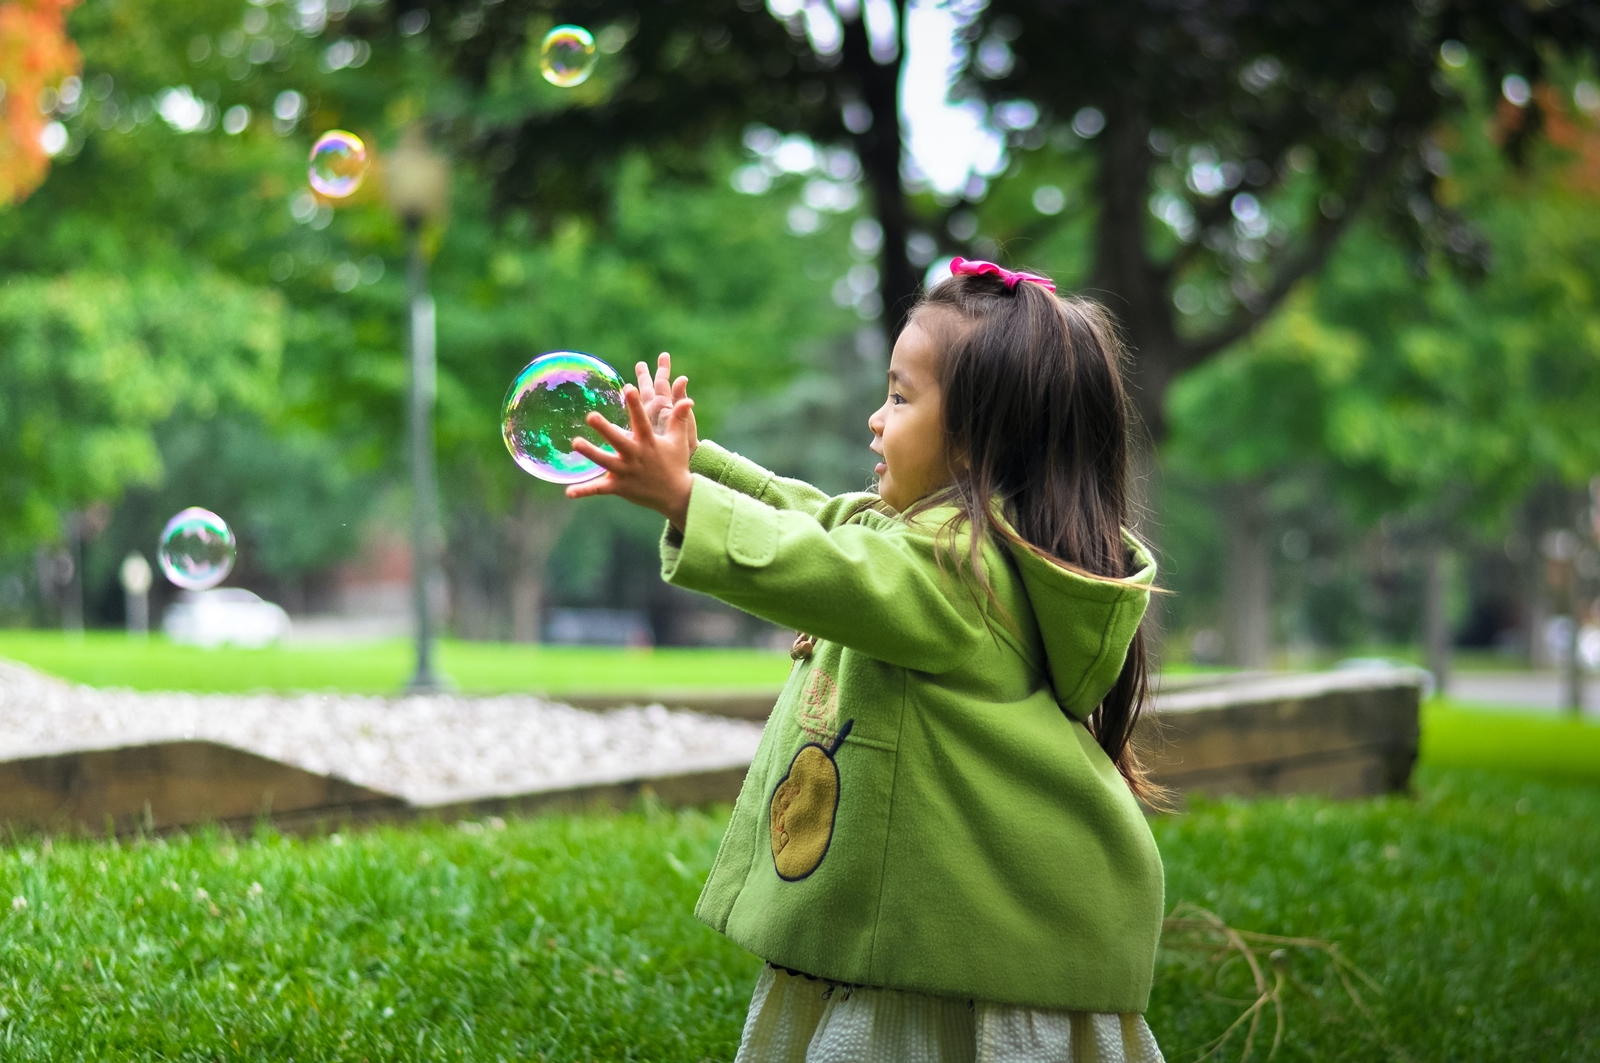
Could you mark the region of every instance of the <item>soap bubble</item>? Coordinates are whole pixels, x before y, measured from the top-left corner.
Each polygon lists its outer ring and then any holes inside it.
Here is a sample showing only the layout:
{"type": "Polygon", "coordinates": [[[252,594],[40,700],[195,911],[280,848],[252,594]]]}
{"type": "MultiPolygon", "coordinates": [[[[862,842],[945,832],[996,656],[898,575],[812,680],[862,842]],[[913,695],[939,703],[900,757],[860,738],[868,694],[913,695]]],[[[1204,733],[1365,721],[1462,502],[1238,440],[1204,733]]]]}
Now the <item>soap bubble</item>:
{"type": "Polygon", "coordinates": [[[587,80],[594,68],[596,57],[596,45],[590,32],[581,26],[560,25],[549,31],[542,41],[540,63],[543,76],[551,84],[565,88],[575,87],[587,80]]]}
{"type": "Polygon", "coordinates": [[[521,371],[506,394],[502,412],[502,428],[505,444],[519,466],[534,476],[552,483],[575,484],[602,476],[605,471],[585,457],[569,449],[572,439],[580,436],[610,451],[600,434],[584,423],[587,413],[600,412],[614,424],[626,426],[629,418],[622,397],[623,380],[611,366],[590,355],[569,351],[556,351],[539,356],[521,371]]]}
{"type": "Polygon", "coordinates": [[[175,585],[186,590],[204,590],[215,586],[227,576],[235,562],[236,548],[234,535],[224,520],[211,511],[198,507],[188,507],[169,519],[161,534],[157,554],[161,571],[175,585]]]}
{"type": "Polygon", "coordinates": [[[332,130],[322,135],[312,147],[309,162],[309,181],[312,188],[326,198],[344,198],[359,189],[367,170],[368,154],[363,141],[354,134],[341,130],[332,130]]]}

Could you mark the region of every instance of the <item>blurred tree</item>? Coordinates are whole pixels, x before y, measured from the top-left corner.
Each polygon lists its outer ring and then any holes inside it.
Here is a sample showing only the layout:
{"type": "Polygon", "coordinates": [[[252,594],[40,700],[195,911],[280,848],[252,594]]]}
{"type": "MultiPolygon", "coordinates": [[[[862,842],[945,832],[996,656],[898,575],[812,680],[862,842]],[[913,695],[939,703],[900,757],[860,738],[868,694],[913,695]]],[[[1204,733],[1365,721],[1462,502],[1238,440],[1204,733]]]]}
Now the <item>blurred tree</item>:
{"type": "Polygon", "coordinates": [[[833,494],[864,490],[872,483],[876,455],[866,448],[871,435],[866,421],[882,403],[883,382],[888,360],[880,331],[866,324],[851,335],[842,336],[810,355],[807,368],[781,391],[751,400],[730,410],[723,419],[727,427],[717,440],[783,475],[799,478],[833,494]]]}
{"type": "MultiPolygon", "coordinates": [[[[1600,315],[1594,295],[1600,290],[1599,127],[1551,90],[1542,93],[1549,135],[1527,145],[1529,164],[1520,170],[1509,167],[1478,114],[1436,130],[1444,160],[1438,194],[1485,234],[1496,251],[1479,278],[1462,278],[1444,269],[1424,270],[1372,224],[1358,226],[1313,288],[1298,293],[1266,329],[1176,385],[1171,393],[1172,457],[1225,483],[1258,486],[1316,468],[1357,521],[1369,526],[1383,516],[1403,523],[1420,545],[1426,577],[1426,637],[1436,671],[1447,673],[1450,642],[1444,596],[1449,556],[1477,534],[1501,531],[1517,505],[1543,480],[1584,484],[1600,465],[1600,358],[1600,315]]],[[[1229,576],[1242,593],[1230,611],[1236,651],[1242,659],[1264,656],[1266,551],[1259,513],[1228,505],[1235,561],[1229,576]]],[[[1590,81],[1568,86],[1568,98],[1586,99],[1597,90],[1590,81]]]]}
{"type": "MultiPolygon", "coordinates": [[[[1513,0],[1372,0],[1332,5],[1316,0],[1171,4],[1164,0],[1114,4],[1069,0],[992,0],[976,25],[971,88],[998,102],[1020,97],[1041,108],[1040,123],[1067,146],[1085,142],[1094,159],[1092,261],[1087,281],[1120,315],[1134,351],[1135,391],[1147,426],[1161,439],[1165,390],[1182,373],[1251,333],[1304,278],[1317,275],[1348,224],[1360,216],[1378,220],[1416,254],[1473,271],[1482,269],[1489,247],[1441,191],[1445,154],[1435,138],[1443,119],[1460,114],[1468,87],[1486,86],[1523,115],[1503,144],[1517,158],[1543,123],[1544,105],[1530,91],[1553,63],[1600,52],[1600,9],[1585,4],[1529,5],[1513,0]]],[[[1015,139],[1038,144],[1044,139],[1030,129],[1015,139]]]]}
{"type": "MultiPolygon", "coordinates": [[[[883,324],[892,340],[918,287],[917,269],[943,250],[1013,258],[1048,247],[1059,266],[1110,304],[1128,330],[1135,401],[1153,441],[1165,438],[1165,392],[1179,376],[1253,333],[1302,280],[1316,277],[1352,220],[1367,217],[1407,248],[1415,261],[1472,275],[1486,267],[1490,245],[1440,189],[1448,159],[1434,135],[1474,89],[1485,87],[1505,104],[1503,149],[1518,159],[1544,123],[1545,106],[1532,90],[1547,69],[1600,51],[1600,19],[1592,5],[1525,5],[1514,0],[1375,0],[1353,5],[1273,2],[1111,5],[1080,0],[1006,0],[950,7],[961,25],[954,99],[987,98],[994,128],[1009,132],[1012,166],[982,209],[988,182],[972,180],[964,200],[908,194],[902,116],[904,2],[702,2],[644,6],[595,0],[580,7],[527,0],[484,6],[468,0],[417,0],[394,7],[392,27],[423,37],[462,76],[474,99],[443,119],[493,175],[499,202],[607,215],[611,160],[638,144],[688,171],[696,168],[694,148],[746,131],[766,174],[780,169],[777,133],[760,145],[766,129],[854,147],[876,219],[883,324]],[[537,76],[537,42],[558,15],[594,26],[606,57],[591,83],[576,91],[550,90],[537,76]],[[1041,165],[1034,155],[1078,155],[1041,165]]],[[[1236,557],[1228,580],[1241,609],[1254,609],[1247,663],[1261,661],[1266,615],[1260,483],[1245,479],[1234,491],[1236,557]]]]}
{"type": "MultiPolygon", "coordinates": [[[[1251,332],[1302,278],[1316,274],[1351,218],[1374,201],[1414,246],[1474,263],[1485,253],[1480,236],[1435,196],[1437,148],[1427,134],[1460,100],[1448,71],[1477,55],[1473,69],[1529,115],[1506,143],[1515,154],[1540,124],[1542,110],[1527,89],[1556,57],[1596,53],[1600,19],[1591,5],[1525,5],[1514,0],[1373,0],[1358,4],[1253,2],[1100,4],[1069,0],[996,0],[952,9],[966,24],[958,59],[972,75],[955,86],[956,96],[987,95],[1018,148],[1089,143],[1094,157],[1090,284],[1121,315],[1135,350],[1136,394],[1147,426],[1160,439],[1165,389],[1177,375],[1251,332]],[[1433,211],[1424,223],[1408,205],[1418,195],[1433,211]],[[1173,300],[1199,305],[1181,317],[1173,300]]],[[[583,210],[605,215],[613,159],[639,146],[688,171],[699,167],[697,148],[757,124],[855,147],[881,230],[881,291],[891,338],[918,286],[908,247],[916,220],[903,183],[901,1],[704,0],[655,6],[608,0],[559,5],[546,0],[417,0],[395,5],[385,30],[421,36],[462,75],[476,102],[443,116],[495,176],[496,198],[537,212],[583,210]],[[577,90],[553,90],[538,77],[538,40],[558,16],[593,26],[605,57],[593,79],[577,90]]],[[[921,237],[965,247],[976,233],[965,225],[929,225],[921,237]]],[[[923,213],[941,208],[932,198],[916,201],[923,213]]]]}
{"type": "MultiPolygon", "coordinates": [[[[20,450],[6,471],[56,511],[116,498],[126,482],[142,484],[104,536],[109,545],[144,544],[150,523],[177,494],[210,501],[237,522],[256,562],[240,572],[281,582],[348,553],[361,518],[345,502],[373,503],[383,477],[397,469],[404,374],[398,226],[381,203],[382,157],[400,127],[417,114],[447,112],[457,95],[417,37],[360,38],[351,28],[375,17],[370,5],[283,5],[187,0],[86,0],[71,22],[86,62],[78,90],[43,101],[67,135],[50,178],[29,201],[0,215],[0,269],[16,279],[18,313],[67,274],[123,275],[134,293],[162,293],[172,286],[193,295],[177,304],[198,336],[217,329],[216,366],[227,363],[231,301],[214,297],[213,282],[276,309],[282,364],[259,404],[189,402],[202,373],[173,380],[165,402],[142,407],[114,467],[88,466],[72,485],[20,450]],[[334,125],[362,132],[379,159],[362,191],[342,202],[320,201],[305,186],[305,153],[314,135],[334,125]]],[[[565,345],[593,350],[623,367],[672,347],[712,409],[785,384],[805,343],[849,325],[843,314],[814,312],[847,262],[837,224],[802,238],[786,232],[777,202],[681,179],[682,163],[633,153],[613,172],[610,224],[542,211],[533,225],[514,203],[490,225],[486,185],[459,173],[451,224],[428,237],[441,322],[439,437],[461,623],[470,633],[532,637],[547,548],[573,506],[515,470],[499,438],[497,411],[508,380],[535,353],[565,345]]],[[[50,416],[94,434],[120,424],[103,408],[117,393],[86,387],[60,394],[50,416]]],[[[43,508],[18,536],[59,534],[43,508]]],[[[0,354],[0,376],[26,368],[8,351],[0,354]]],[[[725,176],[735,160],[718,156],[699,163],[725,176]]],[[[22,439],[0,421],[0,446],[22,439]]]]}
{"type": "MultiPolygon", "coordinates": [[[[340,233],[325,233],[334,215],[303,188],[311,89],[338,81],[294,16],[248,4],[144,0],[90,0],[74,10],[69,27],[84,58],[83,76],[49,81],[26,99],[34,114],[59,129],[52,175],[28,201],[0,213],[0,271],[5,272],[8,342],[1,350],[0,449],[7,457],[0,480],[26,494],[0,516],[0,538],[9,547],[62,535],[60,515],[133,494],[104,537],[118,549],[149,549],[166,513],[144,511],[207,496],[234,522],[251,556],[241,575],[283,577],[350,552],[353,533],[316,534],[330,487],[349,479],[353,456],[372,464],[371,407],[351,417],[351,394],[326,367],[346,364],[321,342],[332,332],[325,309],[354,302],[381,324],[394,299],[345,298],[337,287],[356,266],[340,233]],[[352,446],[328,446],[325,427],[352,446]],[[200,454],[184,443],[204,437],[200,454]]],[[[376,281],[384,265],[370,250],[394,230],[385,213],[367,206],[357,236],[358,281],[376,281]]],[[[116,557],[89,566],[113,587],[116,557]]]]}
{"type": "Polygon", "coordinates": [[[182,282],[147,275],[132,281],[80,272],[47,279],[13,279],[0,290],[0,486],[0,548],[60,539],[66,513],[116,499],[128,484],[154,482],[162,473],[153,429],[182,407],[207,415],[224,405],[258,410],[268,406],[281,352],[281,308],[275,297],[216,276],[190,276],[182,282]]]}
{"type": "Polygon", "coordinates": [[[843,269],[841,241],[789,235],[782,227],[782,209],[772,200],[738,195],[721,183],[711,187],[662,176],[652,160],[637,154],[621,161],[612,224],[600,228],[581,216],[567,217],[543,239],[516,207],[508,224],[495,224],[466,186],[471,213],[460,210],[438,259],[436,272],[441,334],[440,441],[450,532],[449,562],[456,622],[465,633],[532,639],[537,633],[546,559],[576,507],[552,487],[529,478],[507,458],[497,415],[505,389],[521,367],[542,351],[565,348],[595,352],[630,378],[636,361],[651,364],[662,349],[675,353],[675,370],[690,374],[708,436],[729,424],[726,414],[742,400],[780,388],[800,370],[807,345],[849,326],[841,311],[825,312],[827,279],[843,269]]]}
{"type": "Polygon", "coordinates": [[[53,110],[47,92],[59,98],[58,84],[65,86],[70,96],[81,92],[81,81],[75,77],[82,63],[78,51],[66,34],[65,14],[78,0],[12,0],[0,4],[0,206],[23,199],[42,182],[48,170],[50,156],[58,152],[65,143],[54,143],[56,130],[47,131],[46,112],[53,110]]]}
{"type": "Polygon", "coordinates": [[[542,227],[571,212],[610,217],[620,158],[642,149],[664,170],[684,176],[723,176],[714,147],[729,145],[752,123],[855,149],[823,178],[865,182],[881,232],[881,294],[893,331],[916,293],[920,275],[904,253],[913,220],[901,183],[904,155],[899,96],[903,2],[870,0],[866,3],[778,3],[776,20],[758,0],[697,0],[693,3],[639,4],[618,0],[588,0],[580,4],[514,0],[488,5],[471,0],[409,0],[391,7],[387,22],[362,22],[375,41],[387,34],[407,34],[440,54],[471,91],[471,103],[457,103],[438,118],[491,175],[498,207],[520,206],[542,227]],[[576,89],[554,89],[539,74],[541,36],[557,21],[580,21],[594,30],[602,57],[591,80],[576,89]]]}

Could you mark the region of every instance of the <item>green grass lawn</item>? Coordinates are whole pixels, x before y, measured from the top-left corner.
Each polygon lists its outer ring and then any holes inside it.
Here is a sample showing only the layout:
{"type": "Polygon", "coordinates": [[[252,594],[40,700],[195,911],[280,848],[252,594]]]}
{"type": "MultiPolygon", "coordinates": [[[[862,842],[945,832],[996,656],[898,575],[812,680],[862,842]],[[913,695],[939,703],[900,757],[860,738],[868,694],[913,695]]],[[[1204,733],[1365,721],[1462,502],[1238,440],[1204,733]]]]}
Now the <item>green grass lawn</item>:
{"type": "Polygon", "coordinates": [[[1461,707],[1445,699],[1435,699],[1422,708],[1421,761],[1439,767],[1497,770],[1529,775],[1551,781],[1582,782],[1600,786],[1600,723],[1550,713],[1461,707]]]}
{"type": "MultiPolygon", "coordinates": [[[[649,809],[453,825],[419,824],[297,840],[263,829],[247,837],[209,831],[164,840],[16,842],[0,851],[0,1059],[446,1060],[636,1060],[668,1063],[731,1059],[759,962],[693,920],[692,907],[728,812],[649,809]]],[[[1281,987],[1285,1035],[1276,1060],[1589,1060],[1600,1052],[1600,726],[1526,713],[1497,713],[1435,701],[1424,708],[1422,754],[1413,794],[1345,803],[1309,797],[1204,803],[1153,822],[1167,867],[1167,906],[1202,906],[1239,930],[1331,942],[1383,988],[1376,992],[1351,975],[1358,1005],[1321,950],[1294,945],[1259,950],[1264,979],[1281,987]]],[[[212,652],[91,635],[75,647],[55,635],[0,634],[0,653],[82,681],[143,687],[391,689],[406,665],[405,646],[212,652]]],[[[620,690],[774,686],[788,666],[783,655],[714,651],[621,652],[446,643],[445,662],[466,689],[620,690]]],[[[1167,936],[1149,1019],[1172,1063],[1197,1059],[1257,996],[1243,957],[1178,931],[1167,936]]],[[[1268,1009],[1251,1058],[1266,1059],[1276,1016],[1268,1009]]],[[[1242,1028],[1214,1059],[1240,1059],[1242,1028]]]]}
{"type": "MultiPolygon", "coordinates": [[[[95,686],[210,692],[333,690],[352,693],[393,694],[401,689],[413,670],[413,644],[403,640],[331,645],[292,645],[250,650],[229,647],[207,650],[171,643],[158,636],[146,642],[132,641],[121,632],[93,631],[75,638],[56,631],[0,629],[0,657],[20,661],[44,672],[95,686]]],[[[782,685],[791,661],[781,652],[747,649],[678,649],[633,650],[602,647],[570,647],[443,640],[438,649],[441,668],[463,692],[483,694],[522,691],[552,694],[773,690],[782,685]]],[[[1228,669],[1179,663],[1167,669],[1173,674],[1224,672],[1228,669]]],[[[1405,654],[1391,651],[1387,655],[1398,660],[1405,654]]]]}
{"type": "MultiPolygon", "coordinates": [[[[0,852],[0,1057],[10,1062],[78,1059],[367,1060],[730,1060],[760,963],[691,918],[727,811],[633,812],[379,829],[310,839],[206,833],[163,841],[22,843],[0,852]]],[[[1341,803],[1312,798],[1212,803],[1154,822],[1167,867],[1168,903],[1195,902],[1243,930],[1314,937],[1334,943],[1383,987],[1363,991],[1364,1015],[1316,951],[1290,948],[1265,971],[1285,976],[1283,1060],[1587,1060],[1600,1054],[1600,858],[1593,824],[1600,819],[1600,788],[1547,784],[1500,774],[1424,767],[1414,796],[1341,803]]],[[[1243,962],[1172,949],[1162,953],[1150,1020],[1171,1062],[1194,1060],[1255,996],[1243,962]]],[[[1254,1058],[1264,1060],[1274,1024],[1269,1013],[1254,1058]]],[[[1239,1059],[1239,1034],[1219,1058],[1239,1059]]]]}
{"type": "MultiPolygon", "coordinates": [[[[393,694],[402,688],[413,668],[413,645],[401,640],[345,645],[287,646],[250,650],[227,647],[211,650],[175,644],[157,637],[147,642],[132,641],[120,632],[88,632],[79,639],[48,631],[0,630],[0,658],[9,658],[54,675],[95,686],[202,692],[333,690],[352,693],[393,694]]],[[[522,691],[545,693],[648,693],[693,690],[777,690],[792,665],[786,653],[746,649],[664,649],[646,650],[449,641],[439,643],[439,664],[461,691],[482,694],[522,691]]]]}

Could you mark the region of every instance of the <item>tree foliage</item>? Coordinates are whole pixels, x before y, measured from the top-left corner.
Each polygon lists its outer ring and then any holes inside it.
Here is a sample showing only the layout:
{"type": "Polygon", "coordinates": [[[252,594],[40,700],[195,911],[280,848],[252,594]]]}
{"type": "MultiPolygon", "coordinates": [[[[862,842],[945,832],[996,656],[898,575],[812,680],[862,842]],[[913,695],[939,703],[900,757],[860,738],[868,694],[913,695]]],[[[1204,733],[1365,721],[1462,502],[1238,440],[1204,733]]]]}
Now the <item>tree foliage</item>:
{"type": "MultiPolygon", "coordinates": [[[[78,51],[65,32],[65,14],[78,0],[12,0],[0,4],[0,206],[23,199],[43,181],[49,167],[49,156],[42,138],[47,123],[38,101],[44,92],[58,93],[56,86],[76,74],[81,64],[78,51]]],[[[70,92],[81,93],[81,83],[73,83],[70,92]]]]}
{"type": "Polygon", "coordinates": [[[15,545],[58,538],[64,511],[116,499],[127,485],[158,481],[162,469],[152,430],[182,408],[204,416],[226,406],[260,410],[269,403],[281,352],[281,308],[277,298],[217,276],[187,277],[182,283],[149,275],[130,281],[91,272],[13,281],[0,288],[0,498],[0,543],[15,545]]]}
{"type": "Polygon", "coordinates": [[[511,0],[490,6],[459,0],[428,0],[394,6],[390,21],[366,25],[375,40],[423,25],[416,35],[460,77],[467,96],[438,116],[438,125],[491,175],[497,205],[518,205],[540,221],[579,211],[604,219],[610,217],[619,159],[642,148],[668,170],[686,176],[717,175],[715,146],[729,146],[752,123],[853,149],[882,231],[881,283],[888,324],[893,328],[908,308],[920,278],[904,252],[914,219],[900,182],[904,152],[898,91],[903,51],[898,42],[903,3],[868,5],[882,20],[871,30],[860,12],[842,19],[831,4],[779,4],[785,17],[776,20],[758,0],[698,0],[694,3],[638,4],[620,0],[588,0],[580,6],[539,0],[511,0]],[[554,22],[577,20],[595,29],[605,52],[593,78],[575,91],[553,89],[538,74],[538,49],[543,34],[554,22]]]}
{"type": "MultiPolygon", "coordinates": [[[[996,127],[1013,129],[1014,153],[1087,143],[1096,165],[1085,208],[1094,211],[1088,281],[1122,318],[1135,350],[1136,394],[1151,430],[1163,432],[1162,398],[1173,379],[1255,329],[1302,279],[1318,272],[1348,223],[1372,203],[1418,251],[1477,263],[1485,252],[1480,236],[1435,197],[1438,148],[1428,138],[1437,121],[1459,109],[1460,87],[1445,68],[1475,54],[1475,71],[1519,99],[1529,113],[1506,143],[1515,155],[1541,127],[1542,106],[1523,95],[1551,66],[1600,49],[1600,18],[1589,4],[1528,7],[1513,0],[1372,0],[1362,3],[1090,3],[1083,0],[998,0],[954,8],[966,21],[957,95],[992,100],[996,127]],[[1419,194],[1436,208],[1423,222],[1408,205],[1419,194]]],[[[537,81],[536,43],[559,9],[543,0],[513,0],[490,7],[465,0],[422,0],[396,8],[394,26],[425,24],[427,38],[475,94],[454,125],[495,177],[500,200],[604,212],[605,176],[613,158],[639,144],[670,156],[757,123],[855,147],[884,237],[880,260],[886,326],[893,335],[918,285],[908,246],[913,236],[970,254],[974,232],[942,223],[966,205],[906,194],[899,91],[905,4],[703,2],[640,6],[604,0],[559,8],[562,19],[582,18],[623,47],[588,90],[559,100],[537,81]]],[[[999,253],[1027,253],[1031,242],[992,232],[999,253]]]]}
{"type": "MultiPolygon", "coordinates": [[[[104,536],[118,550],[147,545],[165,506],[212,503],[242,534],[241,575],[288,579],[348,554],[366,517],[404,481],[403,232],[383,202],[383,155],[416,116],[448,112],[456,90],[418,40],[395,35],[369,43],[351,35],[372,8],[330,8],[319,18],[294,5],[145,0],[86,0],[71,21],[85,63],[79,95],[51,110],[70,136],[49,180],[27,202],[0,214],[0,269],[10,280],[7,324],[20,347],[0,350],[0,380],[18,382],[0,429],[8,483],[33,500],[3,536],[6,551],[61,534],[61,515],[132,491],[104,536]],[[305,186],[305,156],[314,135],[334,125],[359,131],[379,158],[360,193],[342,202],[318,201],[305,186]],[[207,383],[237,360],[233,336],[270,316],[274,362],[248,398],[207,383]],[[114,374],[79,364],[122,345],[145,352],[114,374]],[[24,448],[23,413],[56,449],[24,448]],[[67,285],[61,307],[39,296],[67,285]],[[88,451],[112,451],[112,460],[78,461],[88,451]],[[174,314],[190,331],[171,335],[174,314]]],[[[827,305],[827,283],[847,266],[837,229],[803,238],[785,232],[778,202],[738,195],[725,182],[684,181],[670,157],[630,153],[611,174],[608,223],[583,212],[528,215],[513,203],[491,219],[489,188],[469,167],[457,167],[450,217],[425,236],[440,319],[438,440],[453,554],[491,558],[477,578],[503,617],[507,589],[524,576],[538,582],[545,554],[521,564],[511,544],[533,524],[564,521],[574,504],[539,488],[511,464],[499,436],[499,402],[516,371],[539,352],[565,346],[591,350],[624,368],[671,348],[694,378],[710,427],[716,409],[785,384],[814,340],[850,325],[827,305]]],[[[724,175],[737,160],[713,152],[698,163],[724,175]]]]}
{"type": "Polygon", "coordinates": [[[1042,108],[1041,122],[1087,135],[1095,163],[1092,287],[1108,298],[1130,334],[1144,416],[1160,436],[1163,394],[1177,376],[1251,333],[1304,278],[1316,276],[1351,220],[1371,217],[1419,255],[1472,272],[1489,252],[1481,236],[1440,194],[1442,148],[1433,138],[1441,120],[1460,113],[1469,86],[1459,67],[1498,96],[1503,85],[1528,111],[1505,145],[1518,154],[1542,125],[1543,105],[1528,90],[1556,65],[1600,51],[1600,16],[1591,5],[1530,6],[1508,0],[1382,0],[1332,5],[1315,1],[1175,4],[1162,0],[1110,5],[1063,0],[995,0],[983,14],[978,54],[988,45],[997,53],[976,72],[997,75],[974,86],[996,101],[1019,95],[1042,108]]]}
{"type": "Polygon", "coordinates": [[[1280,476],[1315,465],[1327,470],[1352,512],[1365,521],[1393,514],[1457,536],[1472,527],[1492,530],[1540,479],[1585,482],[1600,465],[1600,345],[1600,221],[1600,190],[1586,166],[1600,146],[1600,131],[1592,117],[1575,114],[1551,94],[1545,101],[1552,126],[1569,145],[1533,144],[1527,167],[1511,168],[1483,129],[1482,112],[1436,131],[1450,167],[1438,189],[1463,219],[1482,231],[1495,251],[1482,276],[1464,278],[1442,267],[1418,271],[1416,261],[1371,223],[1357,228],[1313,288],[1299,292],[1257,336],[1180,382],[1171,393],[1174,457],[1223,481],[1280,476]]]}

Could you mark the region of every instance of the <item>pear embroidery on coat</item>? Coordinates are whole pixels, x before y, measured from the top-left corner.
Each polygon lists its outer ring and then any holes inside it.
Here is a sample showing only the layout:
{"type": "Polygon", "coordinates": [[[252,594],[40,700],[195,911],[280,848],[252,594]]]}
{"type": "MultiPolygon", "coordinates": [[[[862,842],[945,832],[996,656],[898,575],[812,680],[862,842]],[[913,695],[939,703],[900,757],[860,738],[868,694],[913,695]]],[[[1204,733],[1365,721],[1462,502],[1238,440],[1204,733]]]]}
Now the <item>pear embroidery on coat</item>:
{"type": "Polygon", "coordinates": [[[799,697],[798,716],[800,728],[809,740],[820,745],[825,744],[838,728],[840,697],[836,680],[823,668],[815,668],[808,677],[799,697]]]}
{"type": "Polygon", "coordinates": [[[828,747],[809,741],[797,751],[784,777],[775,788],[770,804],[771,845],[777,875],[788,882],[803,879],[815,871],[822,861],[831,841],[840,793],[840,778],[835,756],[853,726],[852,720],[845,723],[828,747]]]}

